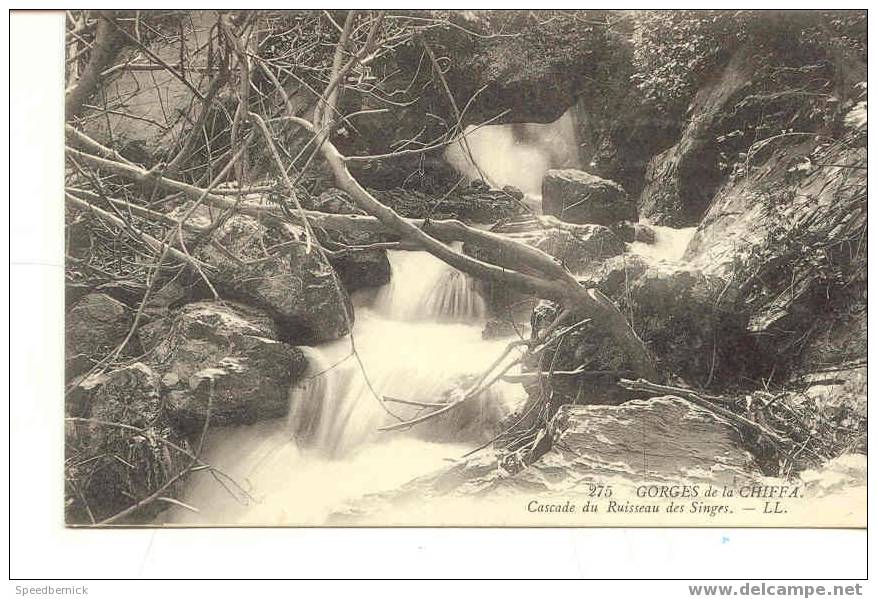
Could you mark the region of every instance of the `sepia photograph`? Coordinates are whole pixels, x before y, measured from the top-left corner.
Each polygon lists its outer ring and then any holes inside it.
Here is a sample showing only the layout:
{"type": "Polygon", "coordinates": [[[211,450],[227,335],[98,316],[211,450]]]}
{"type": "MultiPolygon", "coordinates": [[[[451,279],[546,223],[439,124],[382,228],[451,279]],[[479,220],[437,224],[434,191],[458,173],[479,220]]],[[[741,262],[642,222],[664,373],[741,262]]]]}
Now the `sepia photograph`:
{"type": "Polygon", "coordinates": [[[652,527],[865,528],[867,512],[867,10],[484,10],[335,8],[300,10],[67,10],[64,14],[64,181],[55,209],[63,211],[64,365],[62,462],[57,465],[65,527],[652,527]]]}

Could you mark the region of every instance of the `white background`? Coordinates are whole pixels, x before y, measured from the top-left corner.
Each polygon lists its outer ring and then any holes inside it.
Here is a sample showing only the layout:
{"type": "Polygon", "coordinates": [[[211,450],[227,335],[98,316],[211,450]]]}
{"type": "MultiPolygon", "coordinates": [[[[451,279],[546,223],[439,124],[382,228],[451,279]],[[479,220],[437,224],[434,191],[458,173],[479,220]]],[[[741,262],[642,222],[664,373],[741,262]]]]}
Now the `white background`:
{"type": "MultiPolygon", "coordinates": [[[[846,530],[661,529],[225,529],[183,530],[70,530],[63,528],[63,247],[63,13],[26,13],[10,16],[11,79],[3,78],[3,85],[11,84],[10,299],[11,303],[10,468],[10,527],[11,579],[184,578],[646,578],[822,579],[866,576],[866,532],[846,530]]],[[[248,582],[211,584],[184,582],[143,584],[90,582],[88,596],[153,596],[157,593],[216,593],[226,596],[291,589],[248,582]]],[[[628,582],[626,592],[661,596],[688,597],[684,582],[628,582]]],[[[516,583],[502,593],[545,593],[542,583],[516,583]]],[[[616,582],[576,587],[576,592],[619,592],[616,582]]],[[[449,589],[442,583],[416,593],[447,595],[449,589]]],[[[483,588],[466,583],[471,593],[491,593],[494,587],[483,588]]],[[[326,591],[321,587],[296,587],[297,592],[326,591]]],[[[24,582],[9,582],[10,595],[24,582]]],[[[407,585],[399,590],[409,597],[412,590],[407,585]]]]}

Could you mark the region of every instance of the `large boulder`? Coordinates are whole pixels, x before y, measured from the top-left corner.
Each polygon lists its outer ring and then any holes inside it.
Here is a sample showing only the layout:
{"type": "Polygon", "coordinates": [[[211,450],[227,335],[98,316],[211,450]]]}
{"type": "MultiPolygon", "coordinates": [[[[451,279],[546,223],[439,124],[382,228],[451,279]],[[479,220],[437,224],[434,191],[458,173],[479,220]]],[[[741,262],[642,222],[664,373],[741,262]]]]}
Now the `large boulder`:
{"type": "Polygon", "coordinates": [[[671,395],[631,401],[619,406],[562,406],[551,423],[554,434],[552,449],[534,466],[544,472],[557,471],[568,463],[575,472],[588,462],[593,477],[614,475],[621,470],[648,478],[675,478],[689,481],[733,484],[735,478],[746,479],[757,469],[754,459],[744,446],[738,430],[724,419],[685,400],[671,395]]]}
{"type": "MultiPolygon", "coordinates": [[[[755,479],[758,467],[736,428],[725,420],[673,395],[632,401],[620,406],[563,405],[548,426],[551,448],[527,468],[509,468],[509,462],[489,449],[432,472],[389,492],[369,496],[332,517],[331,524],[356,524],[383,523],[412,524],[425,518],[448,525],[468,525],[482,523],[531,525],[543,516],[545,524],[582,525],[591,516],[580,509],[570,513],[539,514],[527,511],[535,503],[559,504],[568,499],[580,507],[587,502],[602,504],[604,510],[610,501],[623,505],[626,501],[657,506],[656,510],[666,510],[667,498],[640,498],[636,490],[643,485],[698,485],[701,498],[706,485],[738,485],[755,479]],[[429,513],[417,508],[429,504],[429,513]]],[[[632,518],[643,524],[654,523],[655,513],[612,513],[603,510],[600,519],[616,518],[619,524],[630,524],[632,518]]],[[[679,515],[676,522],[686,524],[703,523],[704,513],[679,515]]]]}
{"type": "MultiPolygon", "coordinates": [[[[67,379],[72,378],[85,372],[95,363],[108,355],[120,345],[129,333],[133,320],[132,312],[128,306],[104,293],[88,293],[75,302],[65,315],[65,355],[67,367],[67,379]]],[[[136,343],[124,347],[125,356],[136,352],[136,343]]]]}
{"type": "MultiPolygon", "coordinates": [[[[333,228],[330,223],[322,223],[317,234],[325,247],[330,250],[329,261],[344,289],[344,296],[360,289],[381,286],[389,282],[390,266],[385,249],[363,247],[398,239],[398,237],[374,230],[351,227],[340,229],[333,228]]],[[[255,291],[254,295],[245,294],[242,289],[228,289],[228,296],[271,309],[271,304],[278,304],[272,311],[281,325],[281,333],[295,339],[299,343],[316,343],[333,338],[342,330],[341,314],[331,314],[325,323],[329,328],[314,335],[310,330],[315,320],[318,328],[322,326],[316,314],[294,309],[270,281],[281,284],[287,277],[266,277],[259,274],[263,289],[255,291]]],[[[332,214],[364,215],[344,191],[331,187],[317,196],[302,193],[299,198],[304,208],[332,214]]],[[[199,238],[203,231],[214,227],[221,213],[212,207],[202,205],[196,209],[187,222],[190,226],[187,244],[202,244],[199,238]]],[[[301,239],[305,235],[302,228],[270,221],[262,222],[245,215],[241,220],[249,226],[256,220],[261,235],[282,236],[301,239]]],[[[327,277],[323,277],[320,285],[307,287],[302,293],[315,296],[318,302],[335,304],[326,294],[334,290],[327,277]]],[[[267,205],[266,195],[250,194],[242,199],[243,206],[254,208],[267,205]]],[[[229,255],[220,247],[221,257],[211,251],[212,256],[220,258],[223,271],[241,264],[229,263],[229,255]]],[[[305,261],[301,268],[319,270],[319,255],[313,255],[313,260],[305,261]]],[[[186,204],[173,211],[171,216],[178,217],[187,210],[190,204],[186,204]]],[[[277,262],[264,262],[261,267],[278,266],[277,262]]],[[[254,286],[256,280],[250,280],[244,289],[254,286]]],[[[203,289],[196,299],[207,297],[203,289]]],[[[224,276],[236,277],[235,273],[224,272],[224,276]]]]}
{"type": "Polygon", "coordinates": [[[354,317],[348,294],[331,264],[324,260],[312,243],[309,248],[306,231],[302,227],[272,219],[262,222],[251,216],[237,214],[220,223],[209,239],[200,244],[195,252],[196,257],[216,267],[217,273],[213,282],[223,296],[245,302],[267,310],[278,322],[280,339],[293,339],[300,344],[315,344],[339,338],[348,333],[354,317]]]}
{"type": "MultiPolygon", "coordinates": [[[[67,396],[67,414],[75,420],[67,420],[65,432],[66,519],[69,524],[88,524],[101,521],[120,512],[158,490],[190,462],[190,458],[173,446],[186,449],[187,443],[170,425],[159,393],[159,374],[140,362],[121,369],[90,377],[78,384],[67,396]]],[[[119,523],[150,521],[166,504],[154,501],[119,523]]],[[[173,496],[180,486],[177,482],[164,491],[165,496],[173,496]]]]}
{"type": "Polygon", "coordinates": [[[656,241],[656,233],[654,228],[642,223],[633,223],[629,221],[621,221],[612,226],[612,231],[623,241],[628,243],[639,242],[646,244],[654,244],[656,241]]]}
{"type": "Polygon", "coordinates": [[[544,213],[558,218],[566,222],[584,224],[595,224],[610,226],[622,220],[637,220],[636,203],[630,200],[622,187],[616,183],[576,169],[553,169],[546,172],[542,182],[542,204],[544,213]]]}
{"type": "Polygon", "coordinates": [[[162,319],[141,327],[140,336],[154,368],[160,373],[169,417],[177,427],[188,432],[199,429],[209,413],[212,424],[221,425],[250,423],[260,420],[284,416],[288,409],[288,392],[290,385],[302,375],[308,365],[301,350],[277,340],[278,332],[268,313],[245,305],[213,302],[197,302],[186,306],[162,319]]]}

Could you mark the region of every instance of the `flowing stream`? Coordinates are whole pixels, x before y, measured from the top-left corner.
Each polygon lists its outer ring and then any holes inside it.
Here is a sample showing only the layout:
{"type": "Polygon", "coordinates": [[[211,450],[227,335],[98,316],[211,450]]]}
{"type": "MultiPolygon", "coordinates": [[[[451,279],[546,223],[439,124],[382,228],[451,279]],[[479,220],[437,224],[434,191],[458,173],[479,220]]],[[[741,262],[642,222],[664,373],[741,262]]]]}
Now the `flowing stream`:
{"type": "MultiPolygon", "coordinates": [[[[474,282],[424,252],[389,252],[393,281],[375,292],[355,296],[356,320],[352,337],[308,349],[309,373],[291,389],[289,418],[210,431],[203,457],[242,487],[204,471],[192,473],[184,504],[166,511],[160,522],[173,525],[534,525],[588,525],[588,516],[532,513],[528,506],[584,500],[595,482],[613,486],[618,497],[635,497],[636,485],[757,480],[764,484],[783,484],[781,480],[761,478],[750,456],[740,445],[738,433],[681,400],[661,399],[582,408],[572,437],[515,476],[502,473],[489,450],[463,461],[464,455],[489,441],[501,422],[527,399],[522,386],[499,381],[477,399],[439,417],[405,430],[379,432],[379,428],[434,410],[411,403],[439,403],[459,393],[495,363],[510,339],[482,340],[486,308],[474,282]]],[[[801,474],[813,509],[862,500],[864,493],[864,456],[841,457],[819,470],[801,474]]],[[[657,228],[655,244],[630,244],[630,251],[662,259],[678,260],[692,231],[657,228]]],[[[601,523],[699,525],[711,522],[709,514],[697,512],[676,517],[604,513],[601,523]]]]}
{"type": "Polygon", "coordinates": [[[698,227],[691,227],[676,229],[668,226],[648,225],[655,235],[654,241],[650,243],[638,241],[628,244],[628,248],[630,252],[654,259],[675,261],[679,262],[698,227]]]}
{"type": "MultiPolygon", "coordinates": [[[[564,442],[514,477],[500,470],[491,451],[482,451],[466,461],[461,458],[490,441],[504,419],[525,403],[523,386],[499,381],[474,400],[428,422],[390,432],[378,429],[427,414],[438,404],[453,400],[492,367],[511,339],[482,339],[487,309],[476,282],[424,252],[390,251],[391,279],[387,286],[354,296],[356,320],[351,336],[306,351],[310,369],[291,390],[288,419],[209,431],[203,458],[233,479],[240,488],[203,470],[192,475],[183,507],[173,507],[162,516],[164,523],[179,525],[317,525],[326,524],[416,525],[589,524],[579,516],[563,519],[530,513],[527,508],[536,497],[539,502],[584,497],[594,482],[613,485],[622,498],[622,486],[632,498],[635,486],[656,481],[668,483],[739,481],[759,477],[756,466],[740,442],[738,433],[690,404],[665,399],[581,408],[574,451],[564,442]]],[[[541,205],[541,191],[536,183],[548,168],[575,164],[572,116],[570,112],[555,123],[525,127],[500,125],[471,132],[468,151],[451,146],[446,157],[463,173],[473,171],[469,151],[494,187],[512,183],[523,189],[534,207],[541,205]]],[[[864,457],[850,454],[802,477],[812,495],[833,506],[841,493],[844,501],[860,501],[864,493],[864,457]]],[[[654,241],[628,243],[628,251],[655,260],[680,261],[695,230],[653,226],[654,241]]],[[[709,515],[694,513],[665,523],[704,525],[709,515]]],[[[621,515],[616,524],[659,524],[653,514],[638,518],[621,515]]]]}
{"type": "Polygon", "coordinates": [[[526,400],[522,386],[500,381],[470,404],[408,430],[380,432],[378,428],[434,410],[392,401],[438,403],[469,385],[498,359],[510,339],[481,340],[486,308],[471,279],[424,252],[390,251],[391,282],[374,293],[355,297],[356,317],[352,338],[357,354],[351,353],[351,337],[306,350],[310,365],[306,378],[290,390],[290,412],[287,420],[214,430],[205,444],[204,459],[235,479],[251,497],[234,490],[227,491],[208,473],[195,473],[185,503],[198,507],[199,513],[174,507],[168,522],[175,524],[253,524],[268,525],[319,524],[351,502],[370,494],[393,490],[409,480],[442,467],[490,439],[500,421],[526,400]]]}

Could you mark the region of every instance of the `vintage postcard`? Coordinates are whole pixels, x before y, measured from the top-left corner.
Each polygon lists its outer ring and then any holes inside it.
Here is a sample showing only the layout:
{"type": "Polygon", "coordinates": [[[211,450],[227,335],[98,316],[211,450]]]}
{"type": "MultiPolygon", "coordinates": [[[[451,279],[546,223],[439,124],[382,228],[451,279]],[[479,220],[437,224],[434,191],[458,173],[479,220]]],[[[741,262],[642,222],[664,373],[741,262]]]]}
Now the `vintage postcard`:
{"type": "Polygon", "coordinates": [[[69,527],[361,526],[690,527],[865,527],[867,426],[867,11],[649,10],[331,10],[67,10],[65,17],[65,269],[64,517],[69,527]]]}

